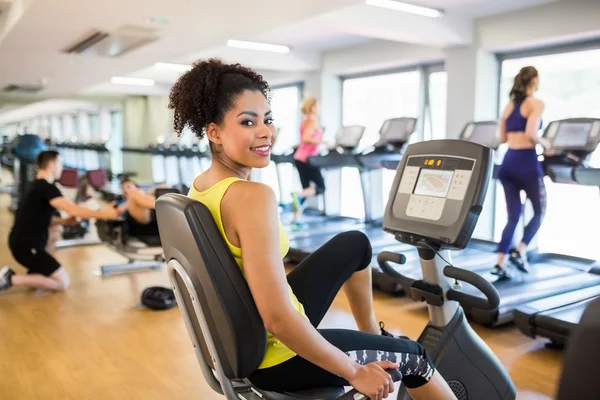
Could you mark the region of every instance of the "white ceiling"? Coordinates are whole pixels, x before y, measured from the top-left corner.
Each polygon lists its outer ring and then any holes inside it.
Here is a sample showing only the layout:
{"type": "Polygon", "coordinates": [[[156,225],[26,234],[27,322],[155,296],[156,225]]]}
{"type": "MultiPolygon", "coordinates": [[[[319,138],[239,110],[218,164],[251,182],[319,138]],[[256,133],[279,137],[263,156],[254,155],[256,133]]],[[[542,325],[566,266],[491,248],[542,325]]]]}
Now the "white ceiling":
{"type": "Polygon", "coordinates": [[[181,73],[166,73],[153,67],[156,62],[190,63],[199,58],[214,56],[230,61],[241,62],[261,70],[299,72],[318,70],[322,63],[322,54],[377,39],[440,47],[470,43],[473,37],[472,18],[552,1],[548,0],[411,0],[412,3],[444,9],[446,17],[434,19],[367,6],[363,0],[309,0],[295,1],[265,0],[251,5],[240,0],[224,0],[217,2],[205,0],[106,0],[101,3],[80,0],[0,0],[0,6],[9,4],[11,9],[0,15],[0,89],[9,84],[34,84],[43,80],[47,83],[39,96],[68,96],[76,94],[164,94],[181,73]],[[71,45],[93,29],[115,32],[126,24],[155,30],[158,40],[118,58],[91,57],[65,54],[60,51],[71,45]],[[287,45],[293,49],[288,55],[227,48],[225,44],[228,39],[252,40],[287,45]],[[158,83],[153,88],[110,84],[111,76],[126,76],[152,78],[158,83]],[[154,17],[166,19],[168,23],[156,25],[147,21],[154,17]]]}

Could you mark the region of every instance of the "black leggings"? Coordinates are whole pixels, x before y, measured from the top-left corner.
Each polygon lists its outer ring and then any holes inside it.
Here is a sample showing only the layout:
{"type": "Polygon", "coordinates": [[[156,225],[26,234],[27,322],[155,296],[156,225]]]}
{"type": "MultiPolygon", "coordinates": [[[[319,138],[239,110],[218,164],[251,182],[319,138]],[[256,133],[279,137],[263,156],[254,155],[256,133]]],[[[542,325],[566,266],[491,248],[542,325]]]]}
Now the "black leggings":
{"type": "Polygon", "coordinates": [[[320,168],[310,164],[307,161],[306,163],[298,160],[294,160],[296,168],[297,168],[303,189],[310,187],[310,181],[314,182],[316,186],[316,194],[322,194],[325,190],[325,186],[324,179],[321,173],[320,168]]]}
{"type": "MultiPolygon", "coordinates": [[[[288,276],[288,281],[298,299],[304,306],[306,314],[314,327],[318,326],[342,285],[354,272],[365,269],[370,264],[372,255],[370,242],[363,232],[350,231],[337,235],[301,262],[288,276]]],[[[428,382],[435,370],[424,349],[420,344],[409,340],[350,330],[336,329],[318,329],[324,338],[360,364],[365,364],[376,361],[391,361],[399,364],[403,384],[409,388],[416,388],[428,382]]],[[[249,378],[252,383],[261,389],[280,392],[289,391],[296,391],[314,388],[337,386],[350,386],[346,380],[323,369],[296,355],[290,360],[269,368],[256,370],[249,378]]]]}

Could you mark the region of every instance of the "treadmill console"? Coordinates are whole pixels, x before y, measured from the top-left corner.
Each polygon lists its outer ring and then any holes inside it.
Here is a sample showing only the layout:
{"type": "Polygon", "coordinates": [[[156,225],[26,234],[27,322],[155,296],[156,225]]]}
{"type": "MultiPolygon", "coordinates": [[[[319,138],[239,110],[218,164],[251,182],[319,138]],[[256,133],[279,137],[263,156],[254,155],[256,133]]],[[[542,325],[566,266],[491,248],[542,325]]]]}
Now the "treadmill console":
{"type": "Polygon", "coordinates": [[[600,119],[590,118],[573,118],[554,121],[550,123],[544,132],[542,137],[548,140],[551,146],[548,150],[559,153],[561,152],[580,151],[589,154],[595,151],[600,141],[600,119]]]}
{"type": "Polygon", "coordinates": [[[468,123],[463,129],[459,139],[463,140],[478,143],[496,150],[500,144],[499,142],[498,127],[497,121],[474,121],[468,123]]]}
{"type": "Polygon", "coordinates": [[[480,144],[456,140],[434,140],[412,144],[408,147],[396,173],[384,215],[383,229],[394,234],[399,241],[419,247],[429,247],[453,249],[463,249],[468,244],[480,214],[492,173],[493,161],[493,150],[480,144]]]}
{"type": "Polygon", "coordinates": [[[338,131],[336,135],[335,144],[336,147],[340,147],[346,149],[350,149],[354,150],[359,144],[363,136],[366,127],[359,125],[352,125],[350,126],[342,126],[338,131]]]}
{"type": "Polygon", "coordinates": [[[415,131],[417,119],[409,117],[400,117],[386,120],[380,129],[380,139],[378,144],[399,143],[406,143],[409,139],[411,135],[415,131]]]}

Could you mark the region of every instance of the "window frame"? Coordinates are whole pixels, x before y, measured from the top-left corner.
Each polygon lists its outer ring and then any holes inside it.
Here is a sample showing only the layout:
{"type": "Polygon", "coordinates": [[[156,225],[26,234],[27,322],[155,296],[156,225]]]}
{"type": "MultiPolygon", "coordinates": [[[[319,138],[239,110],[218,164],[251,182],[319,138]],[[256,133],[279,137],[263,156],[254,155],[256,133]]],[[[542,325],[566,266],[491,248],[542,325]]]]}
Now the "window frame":
{"type": "Polygon", "coordinates": [[[344,118],[344,109],[343,105],[344,99],[344,84],[346,80],[365,78],[410,72],[419,72],[420,77],[418,98],[416,99],[419,103],[418,111],[417,124],[415,131],[417,141],[424,140],[425,115],[429,105],[429,98],[428,94],[429,86],[429,77],[431,73],[445,71],[445,62],[442,60],[425,63],[412,64],[398,67],[380,69],[372,71],[338,75],[341,85],[340,96],[340,102],[341,108],[339,125],[342,126],[344,118]]]}

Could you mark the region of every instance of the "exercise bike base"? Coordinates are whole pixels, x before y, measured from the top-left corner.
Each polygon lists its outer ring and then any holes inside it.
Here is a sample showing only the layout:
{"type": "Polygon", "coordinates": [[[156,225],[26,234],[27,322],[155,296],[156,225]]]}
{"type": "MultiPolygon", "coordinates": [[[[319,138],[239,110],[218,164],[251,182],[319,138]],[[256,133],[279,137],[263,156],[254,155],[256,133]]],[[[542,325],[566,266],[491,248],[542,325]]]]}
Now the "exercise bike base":
{"type": "Polygon", "coordinates": [[[159,270],[163,267],[163,263],[159,261],[154,261],[134,260],[134,261],[124,264],[105,265],[101,266],[99,270],[94,274],[97,276],[106,276],[118,274],[123,274],[136,272],[150,270],[159,270]]]}
{"type": "MultiPolygon", "coordinates": [[[[418,340],[425,348],[435,364],[437,369],[448,383],[458,400],[475,400],[479,399],[494,400],[514,400],[516,396],[516,389],[501,363],[489,348],[472,329],[466,319],[463,311],[460,307],[451,321],[444,329],[428,325],[422,333],[418,340]]],[[[401,386],[397,399],[402,400],[407,400],[411,399],[404,386],[401,386]]]]}

